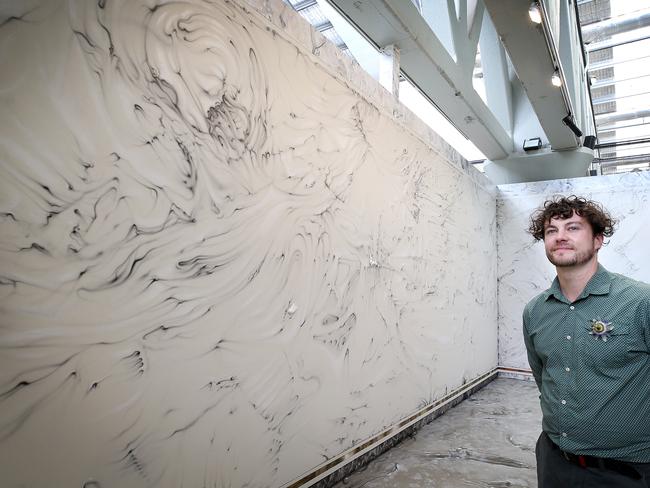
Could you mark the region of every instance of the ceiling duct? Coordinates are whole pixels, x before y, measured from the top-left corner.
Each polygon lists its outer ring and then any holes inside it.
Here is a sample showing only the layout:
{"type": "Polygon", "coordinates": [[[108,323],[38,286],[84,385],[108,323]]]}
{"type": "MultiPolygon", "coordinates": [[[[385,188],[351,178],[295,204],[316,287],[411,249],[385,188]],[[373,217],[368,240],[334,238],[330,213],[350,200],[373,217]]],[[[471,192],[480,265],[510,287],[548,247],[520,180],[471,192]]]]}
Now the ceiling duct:
{"type": "Polygon", "coordinates": [[[637,155],[625,157],[596,159],[594,161],[595,163],[599,163],[602,169],[608,168],[626,166],[626,165],[641,164],[650,162],[650,154],[644,154],[640,155],[637,155]]]}
{"type": "Polygon", "coordinates": [[[597,51],[628,44],[648,39],[650,39],[650,35],[645,34],[641,32],[632,37],[625,39],[618,40],[610,39],[602,41],[586,44],[587,51],[590,53],[597,51]]]}
{"type": "Polygon", "coordinates": [[[610,125],[599,125],[598,128],[599,131],[605,132],[622,129],[625,129],[633,127],[640,127],[650,125],[650,121],[646,122],[642,118],[640,122],[634,122],[627,124],[621,124],[619,125],[615,123],[610,125]]]}
{"type": "Polygon", "coordinates": [[[583,42],[586,43],[603,40],[608,37],[648,26],[650,26],[650,11],[645,11],[621,16],[583,26],[582,29],[583,42]]]}
{"type": "Polygon", "coordinates": [[[599,127],[605,125],[623,121],[637,119],[646,117],[650,117],[650,109],[646,109],[646,110],[623,112],[604,115],[597,115],[596,120],[599,127]]]}
{"type": "Polygon", "coordinates": [[[600,105],[608,103],[617,101],[625,98],[638,97],[646,95],[650,95],[650,91],[645,91],[636,93],[616,94],[612,94],[592,99],[592,105],[600,105]]]}
{"type": "Polygon", "coordinates": [[[619,59],[607,59],[588,64],[588,71],[593,71],[613,67],[625,63],[635,63],[646,59],[650,59],[650,56],[647,55],[643,56],[619,59]]]}
{"type": "Polygon", "coordinates": [[[642,75],[623,78],[618,79],[612,78],[600,80],[592,81],[591,86],[592,89],[601,88],[616,85],[614,84],[632,81],[650,77],[650,74],[642,74],[642,75]]]}

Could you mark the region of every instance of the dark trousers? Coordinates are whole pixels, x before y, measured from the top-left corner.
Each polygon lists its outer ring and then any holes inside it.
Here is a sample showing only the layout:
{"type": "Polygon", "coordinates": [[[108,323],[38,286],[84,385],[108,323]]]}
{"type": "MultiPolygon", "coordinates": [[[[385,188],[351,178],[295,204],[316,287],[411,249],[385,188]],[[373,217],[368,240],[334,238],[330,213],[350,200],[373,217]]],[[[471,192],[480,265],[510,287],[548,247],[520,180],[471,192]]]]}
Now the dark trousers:
{"type": "Polygon", "coordinates": [[[650,463],[628,463],[620,469],[613,470],[606,467],[583,467],[566,459],[560,449],[554,445],[546,433],[542,432],[537,442],[536,449],[538,488],[650,488],[650,463]]]}

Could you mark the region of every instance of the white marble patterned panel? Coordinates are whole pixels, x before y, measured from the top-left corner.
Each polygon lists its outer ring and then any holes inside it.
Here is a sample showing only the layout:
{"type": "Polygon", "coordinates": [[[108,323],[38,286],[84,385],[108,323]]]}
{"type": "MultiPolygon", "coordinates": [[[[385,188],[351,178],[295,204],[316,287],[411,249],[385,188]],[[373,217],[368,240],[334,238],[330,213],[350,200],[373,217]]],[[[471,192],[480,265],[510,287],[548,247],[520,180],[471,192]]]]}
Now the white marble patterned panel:
{"type": "Polygon", "coordinates": [[[546,259],[542,242],[536,242],[526,231],[531,213],[553,195],[568,195],[575,194],[601,202],[619,222],[616,232],[599,253],[599,260],[608,270],[626,275],[641,281],[650,282],[650,261],[647,250],[650,237],[650,172],[638,172],[618,175],[591,177],[523,184],[499,185],[497,208],[498,221],[499,327],[499,366],[529,369],[521,331],[521,314],[527,301],[548,288],[555,276],[555,269],[546,259]]]}
{"type": "MultiPolygon", "coordinates": [[[[310,50],[246,5],[227,1],[87,0],[31,0],[0,4],[0,254],[0,471],[3,487],[276,487],[288,482],[391,425],[452,389],[496,366],[496,193],[444,147],[431,146],[390,112],[361,96],[310,50]]],[[[295,25],[297,16],[273,2],[260,2],[274,6],[295,25]]]]}

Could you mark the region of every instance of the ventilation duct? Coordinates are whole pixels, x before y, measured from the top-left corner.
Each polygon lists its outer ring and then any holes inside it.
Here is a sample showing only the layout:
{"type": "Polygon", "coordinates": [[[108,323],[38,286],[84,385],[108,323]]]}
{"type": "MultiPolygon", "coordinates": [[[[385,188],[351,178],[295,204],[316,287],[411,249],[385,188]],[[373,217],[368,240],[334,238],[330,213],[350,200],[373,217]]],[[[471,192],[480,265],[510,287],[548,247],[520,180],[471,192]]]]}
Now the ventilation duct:
{"type": "Polygon", "coordinates": [[[597,115],[596,120],[598,127],[623,121],[643,118],[646,117],[650,117],[650,109],[646,109],[646,110],[623,112],[604,115],[597,115]]]}
{"type": "Polygon", "coordinates": [[[582,27],[583,42],[588,43],[601,40],[614,35],[638,29],[643,27],[650,26],[650,11],[640,13],[636,12],[632,14],[620,16],[599,22],[593,23],[582,27]]]}

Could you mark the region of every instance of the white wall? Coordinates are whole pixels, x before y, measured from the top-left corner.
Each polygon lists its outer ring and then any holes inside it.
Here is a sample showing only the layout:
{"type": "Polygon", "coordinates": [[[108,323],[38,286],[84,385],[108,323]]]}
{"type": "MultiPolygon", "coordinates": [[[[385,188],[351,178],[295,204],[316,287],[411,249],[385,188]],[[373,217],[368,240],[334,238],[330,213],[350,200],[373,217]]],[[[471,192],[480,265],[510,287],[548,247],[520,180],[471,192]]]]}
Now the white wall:
{"type": "Polygon", "coordinates": [[[0,65],[0,112],[0,469],[4,486],[235,487],[281,486],[496,366],[496,202],[494,189],[436,135],[426,131],[402,108],[279,1],[240,4],[226,1],[149,2],[128,0],[107,2],[33,0],[0,6],[0,65]]]}
{"type": "Polygon", "coordinates": [[[650,282],[650,259],[648,255],[648,244],[650,236],[650,172],[591,177],[523,184],[499,185],[497,208],[498,223],[499,327],[499,366],[529,369],[521,329],[521,314],[527,301],[548,288],[555,276],[555,268],[547,261],[542,242],[536,242],[526,231],[531,213],[553,195],[568,195],[575,194],[596,200],[604,205],[620,222],[614,235],[599,253],[599,261],[610,271],[620,273],[641,281],[650,282]]]}

